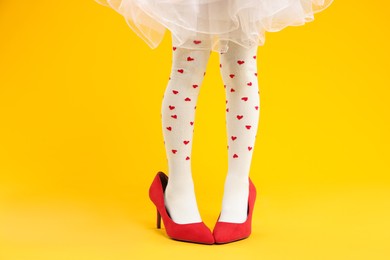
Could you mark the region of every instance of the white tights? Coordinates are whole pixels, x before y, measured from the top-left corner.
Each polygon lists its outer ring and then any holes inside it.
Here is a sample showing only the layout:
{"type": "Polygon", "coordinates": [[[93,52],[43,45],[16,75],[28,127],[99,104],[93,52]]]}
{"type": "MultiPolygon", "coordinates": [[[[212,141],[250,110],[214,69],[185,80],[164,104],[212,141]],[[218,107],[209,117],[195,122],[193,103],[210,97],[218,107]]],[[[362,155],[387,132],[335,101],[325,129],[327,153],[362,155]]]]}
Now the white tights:
{"type": "MultiPolygon", "coordinates": [[[[211,53],[209,49],[198,50],[173,47],[171,76],[165,92],[162,104],[162,127],[169,169],[169,180],[165,192],[165,201],[166,207],[173,221],[180,224],[202,222],[197,205],[194,189],[191,167],[191,157],[195,112],[198,95],[204,77],[207,64],[211,53]]],[[[247,49],[230,41],[228,51],[220,55],[220,69],[226,92],[226,121],[228,141],[228,171],[225,181],[222,209],[219,221],[238,223],[245,222],[247,215],[249,184],[248,179],[259,119],[260,104],[257,75],[257,64],[256,60],[257,46],[247,49]]],[[[194,40],[194,44],[201,46],[202,42],[194,40]]]]}

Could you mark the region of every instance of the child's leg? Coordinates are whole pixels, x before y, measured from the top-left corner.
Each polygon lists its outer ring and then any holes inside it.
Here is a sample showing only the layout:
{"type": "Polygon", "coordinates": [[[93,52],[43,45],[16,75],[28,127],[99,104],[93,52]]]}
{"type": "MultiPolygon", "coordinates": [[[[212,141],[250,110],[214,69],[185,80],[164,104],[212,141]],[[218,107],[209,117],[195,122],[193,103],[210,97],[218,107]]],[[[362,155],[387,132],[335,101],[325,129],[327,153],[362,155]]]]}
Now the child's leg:
{"type": "Polygon", "coordinates": [[[225,86],[227,100],[226,103],[226,118],[228,141],[228,173],[225,181],[224,192],[221,215],[219,221],[237,223],[241,223],[245,221],[247,216],[249,185],[248,179],[258,126],[259,119],[260,103],[257,74],[257,46],[247,49],[233,42],[230,42],[228,52],[220,55],[220,69],[225,86]]]}
{"type": "Polygon", "coordinates": [[[173,221],[180,224],[202,222],[198,209],[194,189],[191,167],[191,157],[195,112],[198,95],[204,76],[210,54],[210,50],[196,50],[173,47],[172,66],[170,78],[165,92],[162,104],[162,127],[169,168],[169,180],[165,192],[165,201],[166,207],[173,221]]]}

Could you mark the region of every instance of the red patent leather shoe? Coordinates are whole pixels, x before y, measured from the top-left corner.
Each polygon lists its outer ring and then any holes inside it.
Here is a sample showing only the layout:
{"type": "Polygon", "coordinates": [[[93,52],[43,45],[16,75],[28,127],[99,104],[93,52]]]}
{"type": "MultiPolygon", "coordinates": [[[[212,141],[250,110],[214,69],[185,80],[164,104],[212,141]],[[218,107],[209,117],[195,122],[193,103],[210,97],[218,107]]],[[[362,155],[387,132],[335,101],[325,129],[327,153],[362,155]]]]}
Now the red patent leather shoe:
{"type": "Polygon", "coordinates": [[[160,229],[161,227],[161,218],[162,218],[166,231],[167,235],[171,238],[177,240],[188,242],[198,243],[203,244],[214,244],[214,238],[209,228],[202,222],[183,224],[179,224],[174,222],[169,215],[166,209],[164,199],[164,194],[168,181],[168,177],[164,172],[159,171],[155,177],[150,187],[149,192],[149,196],[151,200],[155,205],[157,209],[157,228],[160,229]]]}
{"type": "Polygon", "coordinates": [[[244,239],[250,236],[251,230],[252,217],[256,196],[256,189],[254,185],[249,178],[249,185],[248,208],[248,213],[246,221],[242,223],[219,222],[219,216],[213,231],[213,234],[216,244],[223,244],[244,239]]]}

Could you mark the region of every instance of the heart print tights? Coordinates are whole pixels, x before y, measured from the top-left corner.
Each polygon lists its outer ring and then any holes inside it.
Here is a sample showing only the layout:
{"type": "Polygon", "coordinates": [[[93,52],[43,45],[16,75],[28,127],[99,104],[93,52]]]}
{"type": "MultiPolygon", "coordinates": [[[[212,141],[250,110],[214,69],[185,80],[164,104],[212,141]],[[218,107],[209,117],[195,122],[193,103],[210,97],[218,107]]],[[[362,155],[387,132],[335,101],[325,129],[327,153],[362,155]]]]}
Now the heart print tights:
{"type": "MultiPolygon", "coordinates": [[[[173,46],[172,51],[172,65],[170,77],[164,94],[161,111],[162,128],[168,163],[169,181],[165,191],[165,205],[173,221],[179,224],[194,223],[202,221],[198,208],[194,191],[191,167],[191,157],[193,134],[194,133],[196,104],[208,61],[211,53],[209,49],[187,49],[173,46]]],[[[241,223],[247,219],[247,213],[249,186],[248,179],[259,121],[260,101],[257,74],[257,45],[249,49],[230,41],[227,52],[219,54],[220,62],[220,69],[226,94],[226,117],[228,160],[228,171],[225,180],[221,214],[219,220],[224,222],[241,223]]],[[[202,40],[194,40],[194,44],[202,45],[202,40]]]]}

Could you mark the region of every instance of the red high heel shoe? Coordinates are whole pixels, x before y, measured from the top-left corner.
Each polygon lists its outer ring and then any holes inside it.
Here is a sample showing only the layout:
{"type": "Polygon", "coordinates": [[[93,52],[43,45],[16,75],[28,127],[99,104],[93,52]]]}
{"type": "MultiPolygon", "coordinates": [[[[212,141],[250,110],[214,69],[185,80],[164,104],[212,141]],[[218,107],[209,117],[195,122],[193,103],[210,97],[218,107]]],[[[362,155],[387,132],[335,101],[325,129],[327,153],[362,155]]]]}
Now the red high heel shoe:
{"type": "Polygon", "coordinates": [[[222,244],[236,241],[244,239],[250,236],[251,232],[252,215],[256,197],[256,189],[254,185],[249,178],[249,185],[248,208],[248,213],[247,220],[243,223],[218,222],[220,215],[219,216],[216,224],[213,231],[213,234],[216,244],[222,244]]]}
{"type": "Polygon", "coordinates": [[[176,223],[170,218],[169,214],[166,209],[164,199],[164,194],[168,181],[168,177],[164,172],[159,171],[155,177],[150,187],[149,192],[149,196],[151,200],[155,205],[157,209],[157,228],[160,229],[161,227],[161,217],[162,219],[168,236],[173,239],[182,241],[189,242],[204,244],[214,244],[214,238],[209,228],[202,222],[195,223],[181,224],[176,223]]]}

